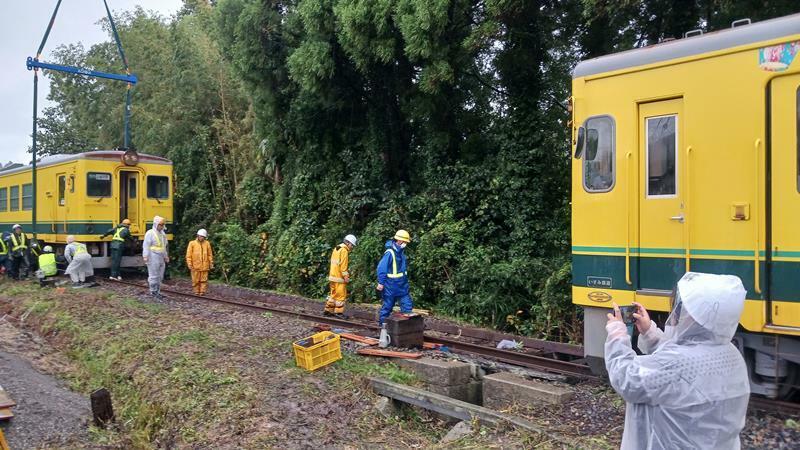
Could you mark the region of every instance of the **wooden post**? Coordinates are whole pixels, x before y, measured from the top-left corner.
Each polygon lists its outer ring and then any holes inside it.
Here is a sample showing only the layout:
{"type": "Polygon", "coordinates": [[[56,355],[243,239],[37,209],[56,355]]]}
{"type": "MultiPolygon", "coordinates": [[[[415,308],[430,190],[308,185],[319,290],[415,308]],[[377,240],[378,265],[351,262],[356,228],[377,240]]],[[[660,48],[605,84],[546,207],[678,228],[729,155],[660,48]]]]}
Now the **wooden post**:
{"type": "Polygon", "coordinates": [[[90,397],[94,423],[101,428],[105,428],[107,423],[112,422],[115,420],[110,393],[107,389],[101,388],[91,393],[90,397]]]}

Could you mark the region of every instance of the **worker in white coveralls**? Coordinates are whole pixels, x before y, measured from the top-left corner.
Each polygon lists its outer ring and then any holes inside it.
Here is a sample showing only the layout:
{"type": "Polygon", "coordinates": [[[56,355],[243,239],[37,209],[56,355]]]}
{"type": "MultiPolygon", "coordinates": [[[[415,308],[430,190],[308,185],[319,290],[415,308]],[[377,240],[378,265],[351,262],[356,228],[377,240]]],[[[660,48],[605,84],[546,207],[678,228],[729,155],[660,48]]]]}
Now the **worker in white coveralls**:
{"type": "Polygon", "coordinates": [[[148,270],[148,281],[151,295],[158,300],[164,299],[160,292],[165,270],[165,265],[169,262],[168,249],[168,242],[164,231],[165,225],[165,219],[159,216],[155,216],[153,222],[153,227],[145,233],[143,244],[143,258],[148,270]]]}
{"type": "Polygon", "coordinates": [[[88,253],[86,245],[76,241],[74,236],[70,235],[66,238],[67,245],[64,252],[65,259],[67,260],[68,264],[65,274],[69,275],[74,288],[83,287],[87,277],[93,276],[94,274],[91,255],[88,253]]]}
{"type": "Polygon", "coordinates": [[[634,319],[639,332],[639,348],[646,354],[639,357],[631,347],[631,341],[617,305],[613,304],[614,314],[608,314],[605,360],[611,384],[626,402],[626,414],[621,449],[740,449],[739,433],[744,427],[750,389],[746,364],[741,354],[731,342],[743,309],[746,292],[739,277],[688,272],[680,279],[673,297],[672,306],[664,331],[659,330],[644,308],[638,304],[634,319]]]}

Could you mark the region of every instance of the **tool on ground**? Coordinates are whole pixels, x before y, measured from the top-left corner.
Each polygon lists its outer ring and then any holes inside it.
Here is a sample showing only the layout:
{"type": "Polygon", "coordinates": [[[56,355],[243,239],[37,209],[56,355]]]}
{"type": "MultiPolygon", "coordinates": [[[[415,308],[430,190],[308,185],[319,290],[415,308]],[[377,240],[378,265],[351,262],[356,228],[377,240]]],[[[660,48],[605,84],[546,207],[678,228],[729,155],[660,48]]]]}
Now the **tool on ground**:
{"type": "Polygon", "coordinates": [[[380,334],[379,343],[379,347],[383,348],[387,348],[390,345],[391,341],[389,334],[386,327],[386,323],[383,323],[382,326],[380,334]]]}
{"type": "Polygon", "coordinates": [[[394,351],[384,350],[368,347],[357,349],[357,353],[361,355],[374,356],[378,356],[391,358],[412,359],[416,359],[421,357],[423,353],[413,352],[400,352],[394,351]]]}

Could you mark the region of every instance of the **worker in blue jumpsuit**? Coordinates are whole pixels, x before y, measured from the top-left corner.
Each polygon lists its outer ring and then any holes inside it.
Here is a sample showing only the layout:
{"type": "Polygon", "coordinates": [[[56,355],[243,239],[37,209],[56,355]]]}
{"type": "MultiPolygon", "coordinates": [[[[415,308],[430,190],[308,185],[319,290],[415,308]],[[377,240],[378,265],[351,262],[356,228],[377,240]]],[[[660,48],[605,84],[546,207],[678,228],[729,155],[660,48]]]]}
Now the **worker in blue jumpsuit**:
{"type": "Polygon", "coordinates": [[[407,245],[411,241],[409,233],[404,230],[398,230],[393,238],[385,243],[386,249],[377,267],[378,284],[376,289],[382,293],[382,305],[379,315],[379,327],[383,324],[387,317],[391,314],[396,302],[399,301],[401,313],[412,313],[413,302],[409,292],[409,286],[407,270],[408,266],[404,250],[407,245]]]}

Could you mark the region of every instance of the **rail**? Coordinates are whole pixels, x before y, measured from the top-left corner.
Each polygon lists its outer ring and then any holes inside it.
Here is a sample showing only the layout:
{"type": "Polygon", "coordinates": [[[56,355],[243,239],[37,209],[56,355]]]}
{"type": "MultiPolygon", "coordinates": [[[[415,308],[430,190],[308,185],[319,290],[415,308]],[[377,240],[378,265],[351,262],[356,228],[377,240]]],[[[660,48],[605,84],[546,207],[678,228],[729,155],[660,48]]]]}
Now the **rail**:
{"type": "MultiPolygon", "coordinates": [[[[499,362],[582,379],[599,379],[591,371],[587,365],[543,356],[498,349],[491,346],[485,346],[448,337],[433,336],[428,333],[425,337],[426,341],[445,345],[456,352],[473,354],[495,360],[499,362]]],[[[168,288],[162,287],[163,292],[189,298],[230,305],[258,312],[271,312],[294,317],[299,319],[343,327],[364,329],[377,332],[378,326],[374,323],[348,320],[280,308],[255,301],[246,301],[226,299],[208,295],[201,295],[168,288]]],[[[114,284],[121,284],[136,287],[142,289],[150,289],[147,285],[126,281],[113,281],[114,284]]]]}

